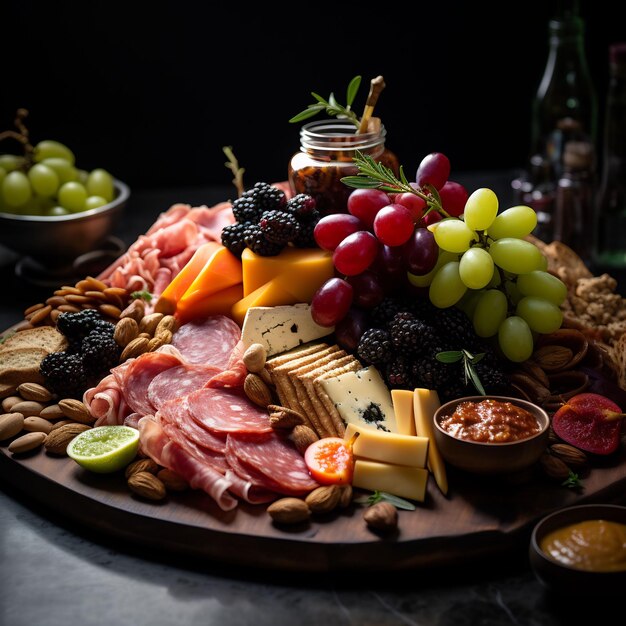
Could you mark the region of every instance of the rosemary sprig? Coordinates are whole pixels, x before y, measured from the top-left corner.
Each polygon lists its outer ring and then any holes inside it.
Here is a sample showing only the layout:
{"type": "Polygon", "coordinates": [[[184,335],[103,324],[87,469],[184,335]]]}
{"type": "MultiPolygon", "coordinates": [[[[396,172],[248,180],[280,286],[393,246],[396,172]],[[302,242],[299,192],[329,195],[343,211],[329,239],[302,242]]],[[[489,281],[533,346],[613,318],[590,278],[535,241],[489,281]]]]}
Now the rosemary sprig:
{"type": "Polygon", "coordinates": [[[224,146],[222,149],[228,160],[225,164],[225,167],[229,169],[234,175],[232,182],[237,189],[238,197],[240,197],[244,194],[243,175],[246,169],[240,167],[233,151],[232,146],[224,146]]]}
{"type": "Polygon", "coordinates": [[[151,302],[153,295],[149,292],[145,290],[141,291],[135,291],[130,294],[131,298],[134,299],[142,299],[146,301],[147,302],[151,302]]]}
{"type": "Polygon", "coordinates": [[[334,116],[350,120],[358,130],[360,124],[360,120],[356,114],[351,108],[361,83],[361,76],[357,75],[351,80],[347,88],[346,97],[347,104],[345,106],[339,103],[331,91],[328,100],[314,92],[310,92],[316,102],[308,105],[306,109],[293,117],[288,121],[291,123],[299,122],[314,116],[320,112],[325,110],[329,116],[334,116]]]}
{"type": "Polygon", "coordinates": [[[390,503],[398,509],[407,510],[415,510],[416,506],[407,500],[386,492],[377,490],[368,496],[367,494],[354,499],[354,502],[360,504],[366,504],[370,506],[382,501],[390,503]]]}
{"type": "Polygon", "coordinates": [[[567,478],[561,485],[564,487],[577,490],[582,488],[582,484],[580,478],[578,474],[570,470],[569,474],[567,478]]]}
{"type": "Polygon", "coordinates": [[[470,381],[481,395],[487,395],[474,366],[477,363],[485,356],[485,352],[474,355],[465,349],[457,351],[447,351],[436,353],[436,359],[441,362],[446,363],[455,363],[463,360],[465,382],[466,386],[470,381]]]}

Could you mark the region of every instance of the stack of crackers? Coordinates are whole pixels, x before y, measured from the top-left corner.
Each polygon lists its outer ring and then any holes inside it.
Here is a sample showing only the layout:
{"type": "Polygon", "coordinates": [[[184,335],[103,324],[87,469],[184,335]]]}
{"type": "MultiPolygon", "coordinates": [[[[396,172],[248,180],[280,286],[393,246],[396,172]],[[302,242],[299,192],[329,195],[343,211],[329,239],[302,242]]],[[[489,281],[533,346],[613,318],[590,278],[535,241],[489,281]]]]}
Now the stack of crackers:
{"type": "Polygon", "coordinates": [[[363,366],[355,357],[347,353],[338,346],[323,343],[308,344],[268,360],[266,366],[282,405],[298,412],[306,418],[307,424],[321,437],[344,437],[345,425],[335,405],[322,388],[321,381],[349,372],[360,370],[363,366]]]}

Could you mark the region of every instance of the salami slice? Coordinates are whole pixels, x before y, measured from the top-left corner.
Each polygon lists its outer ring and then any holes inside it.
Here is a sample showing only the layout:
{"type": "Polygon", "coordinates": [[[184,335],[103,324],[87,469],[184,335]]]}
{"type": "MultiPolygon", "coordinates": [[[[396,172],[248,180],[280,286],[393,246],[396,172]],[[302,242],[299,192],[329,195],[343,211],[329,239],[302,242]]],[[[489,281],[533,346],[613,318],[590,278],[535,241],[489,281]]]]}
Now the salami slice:
{"type": "Polygon", "coordinates": [[[272,432],[261,439],[243,435],[229,435],[227,442],[227,458],[230,464],[231,455],[236,456],[241,470],[248,470],[251,476],[258,478],[259,473],[265,476],[265,486],[270,489],[286,495],[304,495],[319,486],[310,476],[302,456],[292,444],[272,432]]]}
{"type": "Polygon", "coordinates": [[[149,352],[141,355],[132,361],[125,373],[122,387],[125,400],[132,411],[144,415],[152,414],[154,410],[148,399],[148,389],[151,382],[156,376],[165,370],[180,365],[179,359],[169,354],[154,352],[149,352]]]}
{"type": "Polygon", "coordinates": [[[267,412],[259,407],[252,405],[243,392],[238,389],[214,388],[205,388],[190,394],[187,398],[189,405],[189,415],[201,426],[213,432],[220,433],[236,433],[259,434],[268,433],[272,431],[267,412]]]}
{"type": "Polygon", "coordinates": [[[177,348],[189,363],[200,364],[210,364],[222,370],[227,368],[234,348],[241,337],[241,330],[235,322],[226,316],[219,315],[209,317],[203,320],[193,321],[182,325],[173,336],[172,345],[177,348]]]}
{"type": "Polygon", "coordinates": [[[240,340],[235,347],[232,352],[225,370],[218,373],[211,378],[206,385],[209,387],[242,387],[248,372],[247,368],[243,361],[243,355],[245,351],[245,344],[240,340]]]}
{"type": "Polygon", "coordinates": [[[230,468],[224,455],[197,446],[194,442],[187,438],[183,432],[178,429],[175,425],[165,422],[161,422],[164,431],[169,438],[179,444],[186,452],[212,467],[223,474],[230,468]]]}
{"type": "Polygon", "coordinates": [[[177,426],[185,435],[189,439],[199,446],[206,449],[223,455],[226,448],[226,439],[225,435],[219,435],[204,428],[194,421],[189,414],[187,400],[184,398],[177,400],[173,400],[163,405],[157,413],[159,419],[177,426]]]}
{"type": "Polygon", "coordinates": [[[156,376],[151,382],[148,388],[148,400],[155,411],[170,400],[183,397],[203,387],[214,375],[220,371],[218,368],[211,366],[194,366],[181,365],[165,370],[156,376]]]}

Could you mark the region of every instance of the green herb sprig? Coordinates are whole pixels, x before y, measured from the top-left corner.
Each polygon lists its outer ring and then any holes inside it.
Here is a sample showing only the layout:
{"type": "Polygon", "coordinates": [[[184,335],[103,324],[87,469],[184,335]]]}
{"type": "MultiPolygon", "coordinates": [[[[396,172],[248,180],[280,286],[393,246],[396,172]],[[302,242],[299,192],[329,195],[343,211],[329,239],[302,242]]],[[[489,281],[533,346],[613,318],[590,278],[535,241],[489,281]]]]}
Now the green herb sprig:
{"type": "Polygon", "coordinates": [[[458,362],[463,360],[465,382],[466,386],[470,381],[481,395],[487,395],[474,366],[485,356],[485,352],[474,355],[465,349],[457,351],[447,351],[436,353],[436,359],[441,362],[449,364],[458,362]]]}
{"type": "Polygon", "coordinates": [[[407,500],[386,492],[377,490],[368,496],[367,494],[354,499],[354,502],[360,504],[372,505],[382,501],[390,503],[397,509],[412,511],[416,509],[415,505],[407,500]]]}
{"type": "Polygon", "coordinates": [[[142,299],[149,303],[152,300],[153,296],[150,292],[143,290],[145,291],[135,291],[130,294],[132,300],[133,299],[142,299]]]}
{"type": "Polygon", "coordinates": [[[567,478],[561,485],[562,486],[571,489],[577,490],[582,489],[582,483],[578,474],[570,470],[569,474],[567,478]]]}
{"type": "Polygon", "coordinates": [[[225,164],[225,167],[231,171],[234,177],[232,181],[233,184],[237,190],[238,197],[242,196],[244,192],[243,175],[245,172],[245,168],[240,167],[237,159],[234,154],[232,146],[224,146],[222,149],[228,160],[225,164]]]}

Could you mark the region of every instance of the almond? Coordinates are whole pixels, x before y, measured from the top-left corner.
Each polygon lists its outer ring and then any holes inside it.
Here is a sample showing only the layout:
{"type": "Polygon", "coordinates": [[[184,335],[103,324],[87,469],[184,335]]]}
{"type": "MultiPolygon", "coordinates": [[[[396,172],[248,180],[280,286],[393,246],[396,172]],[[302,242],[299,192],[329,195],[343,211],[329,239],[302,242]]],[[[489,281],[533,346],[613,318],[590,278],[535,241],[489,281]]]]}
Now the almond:
{"type": "Polygon", "coordinates": [[[189,486],[186,480],[176,473],[171,470],[164,468],[157,473],[157,477],[164,483],[167,491],[181,492],[187,490],[189,486]]]}
{"type": "Polygon", "coordinates": [[[266,349],[262,344],[254,343],[247,348],[242,358],[245,365],[249,372],[255,373],[259,373],[265,366],[267,355],[266,349]]]}
{"type": "Polygon", "coordinates": [[[396,508],[391,504],[387,502],[378,502],[364,511],[363,518],[369,527],[381,531],[389,531],[397,528],[398,520],[398,513],[396,508]]]}
{"type": "Polygon", "coordinates": [[[58,429],[67,424],[75,424],[77,423],[72,420],[65,419],[57,421],[53,424],[50,432],[51,432],[58,429]]]}
{"type": "Polygon", "coordinates": [[[46,433],[42,432],[30,432],[12,441],[8,448],[11,453],[18,454],[28,452],[38,448],[43,444],[46,439],[46,433]]]}
{"type": "Polygon", "coordinates": [[[564,480],[568,478],[570,472],[569,468],[564,461],[546,451],[540,458],[540,463],[542,468],[548,477],[558,480],[564,480]]]}
{"type": "Polygon", "coordinates": [[[138,323],[140,322],[145,315],[145,303],[140,299],[134,299],[121,313],[119,318],[124,318],[129,317],[133,319],[138,323]]]}
{"type": "Polygon", "coordinates": [[[35,415],[39,415],[44,408],[44,404],[30,400],[25,400],[12,406],[12,411],[20,413],[25,417],[35,415]]]}
{"type": "Polygon", "coordinates": [[[267,511],[274,522],[281,524],[294,524],[303,522],[309,519],[311,512],[308,505],[302,499],[291,497],[288,497],[277,500],[268,506],[267,511]]]}
{"type": "Polygon", "coordinates": [[[23,427],[25,419],[23,414],[15,412],[0,415],[0,441],[8,439],[14,436],[23,430],[23,427]]]}
{"type": "MultiPolygon", "coordinates": [[[[167,331],[172,335],[178,330],[179,324],[177,319],[172,315],[164,315],[158,323],[154,332],[155,337],[167,331]]],[[[171,340],[166,343],[171,343],[171,340]]]]}
{"type": "Polygon", "coordinates": [[[95,417],[92,416],[88,408],[82,401],[75,399],[63,399],[57,404],[65,416],[77,422],[84,424],[91,424],[95,421],[95,417]]]}
{"type": "Polygon", "coordinates": [[[159,335],[155,335],[153,338],[149,339],[148,348],[147,352],[151,352],[156,350],[163,345],[170,344],[172,340],[172,334],[170,331],[164,330],[159,335]]]}
{"type": "Polygon", "coordinates": [[[156,462],[150,458],[145,458],[143,459],[139,459],[132,462],[127,466],[125,472],[125,476],[127,479],[134,474],[140,472],[148,472],[152,474],[156,474],[159,468],[156,462]]]}
{"type": "Polygon", "coordinates": [[[257,374],[249,373],[244,380],[244,392],[251,401],[261,407],[266,407],[271,404],[273,399],[271,391],[264,381],[257,374]]]}
{"type": "Polygon", "coordinates": [[[23,399],[43,403],[49,402],[52,399],[53,395],[47,388],[42,385],[35,383],[27,382],[19,385],[17,389],[18,392],[23,399]]]}
{"type": "Polygon", "coordinates": [[[341,491],[337,485],[328,485],[319,487],[310,492],[305,499],[305,502],[313,513],[328,513],[335,509],[338,505],[341,499],[341,491]]]}
{"type": "Polygon", "coordinates": [[[63,418],[65,415],[63,411],[58,404],[53,404],[46,407],[39,413],[39,417],[49,420],[53,420],[63,418]]]}
{"type": "Polygon", "coordinates": [[[544,403],[550,396],[550,390],[535,378],[523,372],[515,372],[509,376],[510,382],[523,391],[530,401],[540,405],[544,403]]]}
{"type": "Polygon", "coordinates": [[[115,327],[114,339],[118,345],[124,348],[133,340],[136,338],[139,333],[139,327],[137,322],[131,317],[120,318],[115,327]]]}
{"type": "Polygon", "coordinates": [[[296,425],[288,436],[288,439],[292,441],[300,453],[303,454],[312,442],[319,440],[318,436],[309,426],[303,425],[296,425]]]}
{"type": "Polygon", "coordinates": [[[290,430],[297,426],[305,423],[305,418],[297,411],[284,407],[273,405],[268,405],[267,409],[270,411],[270,425],[275,429],[279,429],[290,430]]]}
{"type": "Polygon", "coordinates": [[[52,430],[53,424],[47,420],[36,416],[30,416],[25,418],[23,427],[25,431],[32,432],[41,432],[47,434],[52,430]]]}
{"type": "Polygon", "coordinates": [[[571,349],[564,346],[556,345],[547,345],[537,349],[533,355],[534,361],[546,372],[552,372],[563,369],[571,362],[574,355],[571,349]]]}
{"type": "Polygon", "coordinates": [[[144,499],[155,501],[163,500],[166,496],[166,491],[165,486],[162,481],[152,474],[146,471],[142,471],[131,475],[128,480],[127,483],[132,492],[144,499]]]}
{"type": "Polygon", "coordinates": [[[90,429],[89,425],[77,423],[70,423],[54,429],[48,434],[44,444],[47,452],[52,454],[61,455],[65,455],[67,446],[74,437],[83,432],[90,429]]]}
{"type": "Polygon", "coordinates": [[[142,337],[138,337],[131,341],[124,349],[121,355],[120,360],[122,362],[126,360],[131,358],[135,358],[148,351],[149,339],[142,337]]]}
{"type": "Polygon", "coordinates": [[[339,485],[340,493],[340,502],[339,504],[340,508],[347,508],[351,504],[353,495],[353,490],[351,484],[339,485]]]}
{"type": "Polygon", "coordinates": [[[10,396],[3,399],[1,405],[3,411],[7,412],[11,412],[13,406],[18,403],[23,401],[23,398],[19,396],[10,396]]]}
{"type": "Polygon", "coordinates": [[[550,452],[571,467],[578,467],[585,466],[588,461],[587,455],[581,450],[569,444],[558,443],[550,446],[550,452]]]}
{"type": "Polygon", "coordinates": [[[143,317],[139,323],[139,332],[145,332],[152,336],[154,336],[156,328],[163,318],[164,317],[162,313],[153,313],[144,317],[143,317]]]}

